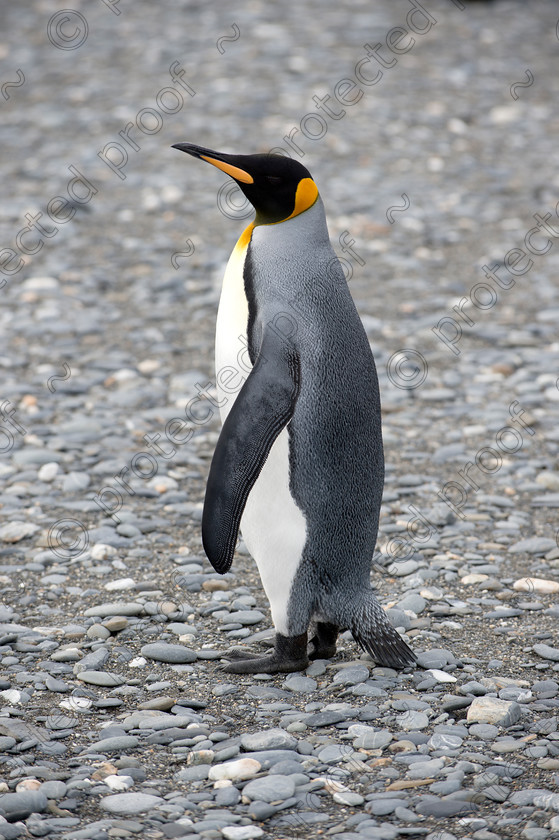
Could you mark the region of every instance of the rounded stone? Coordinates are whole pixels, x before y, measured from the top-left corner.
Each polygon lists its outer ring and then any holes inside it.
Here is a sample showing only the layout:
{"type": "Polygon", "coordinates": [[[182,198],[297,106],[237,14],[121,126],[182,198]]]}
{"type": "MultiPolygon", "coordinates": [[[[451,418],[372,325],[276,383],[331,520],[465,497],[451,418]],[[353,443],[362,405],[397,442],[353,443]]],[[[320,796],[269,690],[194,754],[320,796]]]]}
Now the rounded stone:
{"type": "Polygon", "coordinates": [[[457,749],[462,745],[463,741],[461,737],[445,733],[434,733],[428,741],[428,746],[434,750],[453,750],[457,749]]]}
{"type": "Polygon", "coordinates": [[[426,669],[443,669],[445,665],[455,662],[455,658],[451,651],[444,649],[431,649],[418,654],[417,659],[418,665],[426,669]]]}
{"type": "Polygon", "coordinates": [[[212,766],[209,771],[208,778],[213,781],[224,780],[239,781],[253,778],[261,769],[261,764],[256,759],[244,758],[238,760],[212,766]]]}
{"type": "Polygon", "coordinates": [[[353,807],[360,806],[365,802],[364,797],[357,793],[350,790],[343,790],[334,793],[332,799],[338,804],[353,807]]]}
{"type": "Polygon", "coordinates": [[[317,688],[317,682],[312,678],[299,675],[293,675],[286,679],[283,685],[286,689],[298,693],[309,693],[315,691],[317,688]]]}
{"type": "Polygon", "coordinates": [[[101,753],[110,752],[118,752],[123,751],[137,747],[139,742],[137,737],[128,735],[120,735],[113,737],[109,737],[90,744],[87,748],[87,752],[91,752],[93,751],[101,753]]]}
{"type": "Polygon", "coordinates": [[[275,727],[274,729],[264,730],[258,732],[245,734],[241,736],[241,744],[244,750],[249,751],[257,751],[282,749],[295,750],[297,747],[297,739],[284,730],[275,727]]]}
{"type": "Polygon", "coordinates": [[[428,715],[421,711],[409,710],[397,717],[397,722],[400,728],[406,731],[412,731],[424,729],[428,726],[429,722],[428,715]]]}
{"type": "Polygon", "coordinates": [[[261,622],[265,618],[264,614],[257,610],[240,610],[242,611],[233,612],[223,617],[223,621],[227,623],[238,623],[244,626],[251,625],[261,622]]]}
{"type": "Polygon", "coordinates": [[[364,665],[354,665],[340,669],[334,677],[333,684],[351,686],[359,684],[363,682],[369,678],[369,669],[364,665]]]}
{"type": "Polygon", "coordinates": [[[88,684],[106,687],[117,687],[124,684],[126,680],[118,675],[110,672],[94,671],[85,670],[76,675],[78,679],[88,684]]]}
{"type": "Polygon", "coordinates": [[[99,803],[101,808],[114,814],[121,815],[131,815],[140,813],[154,808],[159,805],[163,805],[165,801],[159,796],[137,792],[131,793],[122,793],[110,795],[101,799],[99,803]]]}
{"type": "Polygon", "coordinates": [[[55,780],[48,780],[41,784],[40,790],[49,799],[62,799],[66,794],[67,790],[67,786],[63,781],[55,780]]]}
{"type": "Polygon", "coordinates": [[[496,738],[500,731],[498,727],[492,724],[479,723],[477,724],[473,724],[469,729],[469,733],[477,738],[481,738],[483,740],[492,740],[496,738]]]}
{"type": "Polygon", "coordinates": [[[164,642],[157,642],[144,645],[141,649],[141,654],[146,658],[161,662],[172,664],[187,664],[196,661],[197,657],[195,651],[181,645],[162,643],[164,642]]]}
{"type": "MultiPolygon", "coordinates": [[[[353,742],[354,749],[364,749],[369,750],[382,749],[387,746],[392,742],[392,733],[387,730],[374,731],[371,727],[360,727],[358,724],[355,729],[359,728],[364,731],[359,731],[353,742]]],[[[354,727],[349,727],[349,734],[354,734],[351,731],[354,727]]]]}
{"type": "Polygon", "coordinates": [[[269,803],[284,800],[293,796],[295,789],[295,783],[289,776],[275,775],[269,775],[263,778],[250,781],[243,789],[243,797],[247,797],[251,801],[261,801],[269,803]]]}
{"type": "Polygon", "coordinates": [[[249,825],[243,826],[236,826],[226,826],[220,829],[222,834],[227,840],[256,840],[264,835],[264,831],[258,826],[253,826],[249,825]]]}
{"type": "Polygon", "coordinates": [[[48,801],[47,796],[41,790],[30,790],[17,793],[8,793],[0,796],[0,812],[4,813],[9,821],[13,822],[26,819],[33,813],[42,813],[47,809],[48,801]]]}
{"type": "Polygon", "coordinates": [[[103,626],[112,633],[118,632],[126,628],[128,624],[127,618],[123,616],[116,616],[109,618],[103,622],[103,626]]]}
{"type": "Polygon", "coordinates": [[[545,644],[537,644],[533,646],[534,652],[541,657],[548,660],[559,662],[559,648],[555,648],[545,644]]]}
{"type": "Polygon", "coordinates": [[[137,602],[112,602],[98,605],[85,610],[84,617],[98,617],[105,618],[113,616],[136,616],[141,615],[144,611],[144,605],[137,602]]]}

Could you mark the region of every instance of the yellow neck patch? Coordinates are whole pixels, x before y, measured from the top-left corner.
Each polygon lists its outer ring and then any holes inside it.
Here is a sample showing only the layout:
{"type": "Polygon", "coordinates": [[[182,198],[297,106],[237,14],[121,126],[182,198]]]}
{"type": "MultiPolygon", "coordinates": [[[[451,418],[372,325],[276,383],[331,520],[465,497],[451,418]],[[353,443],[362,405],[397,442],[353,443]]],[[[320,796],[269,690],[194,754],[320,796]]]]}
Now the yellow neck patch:
{"type": "Polygon", "coordinates": [[[296,193],[294,210],[284,221],[293,218],[310,208],[316,201],[319,195],[318,189],[312,178],[304,178],[299,182],[296,193]]]}
{"type": "Polygon", "coordinates": [[[254,222],[247,226],[237,241],[236,245],[234,250],[245,250],[248,246],[255,226],[254,222]]]}
{"type": "MultiPolygon", "coordinates": [[[[277,222],[264,223],[264,227],[282,223],[293,218],[307,210],[315,203],[319,196],[318,189],[314,181],[310,178],[304,178],[299,182],[296,193],[294,209],[290,215],[284,219],[277,222]]],[[[257,223],[256,221],[248,225],[242,233],[235,246],[235,250],[243,250],[247,248],[257,223]]]]}

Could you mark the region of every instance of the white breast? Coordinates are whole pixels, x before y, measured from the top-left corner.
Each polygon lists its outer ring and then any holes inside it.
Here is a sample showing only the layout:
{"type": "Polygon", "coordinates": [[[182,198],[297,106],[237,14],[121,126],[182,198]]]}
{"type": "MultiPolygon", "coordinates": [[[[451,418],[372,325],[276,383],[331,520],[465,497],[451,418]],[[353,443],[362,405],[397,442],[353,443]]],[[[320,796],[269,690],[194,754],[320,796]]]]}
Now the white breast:
{"type": "Polygon", "coordinates": [[[247,245],[241,245],[244,234],[230,256],[225,272],[217,317],[215,347],[216,383],[220,405],[220,413],[223,424],[244,381],[250,372],[251,366],[246,346],[248,315],[248,304],[244,290],[243,269],[247,251],[247,245]],[[235,370],[237,375],[229,374],[229,369],[235,370]],[[228,383],[224,389],[222,382],[228,383]],[[232,393],[234,387],[238,388],[232,393]]]}
{"type": "MultiPolygon", "coordinates": [[[[287,620],[287,607],[293,579],[299,565],[306,539],[306,521],[289,490],[289,442],[287,428],[279,435],[249,496],[241,523],[241,531],[247,547],[257,564],[262,582],[271,607],[272,617],[276,630],[284,635],[290,635],[287,620]]],[[[243,279],[243,270],[249,239],[244,233],[229,259],[223,282],[216,327],[216,379],[221,418],[224,422],[239,392],[231,393],[219,384],[226,379],[223,372],[231,368],[237,372],[237,377],[229,379],[241,388],[251,369],[246,343],[247,339],[248,308],[243,279]]]]}

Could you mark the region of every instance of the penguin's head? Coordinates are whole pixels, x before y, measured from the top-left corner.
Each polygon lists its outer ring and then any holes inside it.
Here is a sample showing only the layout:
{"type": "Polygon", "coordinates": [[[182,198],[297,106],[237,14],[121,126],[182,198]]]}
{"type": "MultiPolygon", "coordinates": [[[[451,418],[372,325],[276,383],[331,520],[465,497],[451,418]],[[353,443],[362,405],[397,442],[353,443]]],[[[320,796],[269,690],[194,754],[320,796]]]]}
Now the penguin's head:
{"type": "Polygon", "coordinates": [[[270,154],[238,155],[220,153],[212,150],[188,143],[181,143],[171,146],[208,162],[232,177],[256,210],[255,224],[272,224],[285,221],[298,215],[311,207],[316,201],[319,195],[316,185],[307,169],[299,162],[283,156],[270,154]]]}

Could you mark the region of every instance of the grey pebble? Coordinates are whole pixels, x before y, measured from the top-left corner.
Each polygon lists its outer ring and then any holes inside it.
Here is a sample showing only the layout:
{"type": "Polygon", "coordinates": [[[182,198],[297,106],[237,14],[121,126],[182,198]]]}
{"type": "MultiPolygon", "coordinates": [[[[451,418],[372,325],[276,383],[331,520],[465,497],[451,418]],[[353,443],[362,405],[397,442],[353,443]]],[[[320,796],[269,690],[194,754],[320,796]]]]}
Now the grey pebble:
{"type": "Polygon", "coordinates": [[[433,649],[417,654],[418,665],[423,668],[428,669],[433,669],[444,670],[445,666],[455,661],[454,655],[451,651],[444,649],[433,649]]]}
{"type": "Polygon", "coordinates": [[[119,675],[111,672],[89,670],[85,670],[78,673],[78,679],[88,684],[105,687],[117,687],[124,684],[127,681],[119,675]]]}
{"type": "Polygon", "coordinates": [[[416,813],[426,816],[434,817],[436,819],[442,819],[448,817],[453,817],[459,815],[464,816],[468,814],[477,812],[479,809],[475,803],[464,800],[448,799],[443,799],[431,796],[422,796],[415,806],[416,813]]]}
{"type": "Polygon", "coordinates": [[[317,756],[320,762],[324,764],[335,764],[352,754],[352,750],[349,745],[337,744],[331,744],[320,749],[317,756]]]}
{"type": "Polygon", "coordinates": [[[340,669],[336,674],[333,680],[333,685],[341,685],[352,686],[363,682],[369,678],[369,669],[364,665],[351,665],[351,666],[340,669]]]}
{"type": "Polygon", "coordinates": [[[226,616],[224,616],[222,620],[228,623],[238,623],[242,625],[250,625],[257,624],[265,618],[264,614],[257,610],[243,610],[230,613],[226,616]]]}
{"type": "Polygon", "coordinates": [[[137,602],[111,602],[98,605],[87,609],[83,614],[87,617],[99,617],[106,618],[112,616],[134,616],[141,615],[144,610],[144,605],[137,602]]]}
{"type": "Polygon", "coordinates": [[[429,747],[434,750],[454,750],[459,748],[463,742],[463,738],[455,735],[443,733],[434,733],[431,737],[428,742],[429,747]]]}
{"type": "Polygon", "coordinates": [[[547,645],[548,644],[537,644],[533,646],[534,652],[543,658],[549,660],[559,662],[559,648],[555,648],[547,645]]]}
{"type": "Polygon", "coordinates": [[[419,564],[416,560],[410,559],[391,563],[386,570],[391,574],[397,577],[402,577],[413,574],[419,568],[419,564]]]}
{"type": "MultiPolygon", "coordinates": [[[[287,749],[271,749],[259,750],[252,752],[246,752],[241,754],[241,758],[249,758],[256,759],[261,765],[263,770],[268,770],[279,762],[286,760],[304,760],[304,755],[309,755],[313,753],[312,746],[309,751],[303,754],[298,751],[287,749]]],[[[301,747],[301,742],[299,742],[299,750],[301,747]]]]}
{"type": "Polygon", "coordinates": [[[406,731],[420,730],[426,728],[429,723],[429,716],[423,712],[419,711],[408,710],[397,717],[397,723],[400,728],[406,731]]]}
{"type": "Polygon", "coordinates": [[[243,788],[243,796],[247,797],[252,801],[261,801],[270,803],[287,799],[293,795],[295,790],[295,782],[288,776],[273,774],[269,774],[265,778],[249,781],[243,788]]]}
{"type": "Polygon", "coordinates": [[[195,662],[197,658],[196,652],[182,645],[170,644],[159,642],[144,645],[141,649],[141,654],[147,658],[160,662],[174,664],[182,664],[195,662]]]}
{"type": "Polygon", "coordinates": [[[399,807],[407,807],[408,801],[405,799],[395,797],[393,798],[374,799],[367,803],[365,811],[374,816],[385,816],[393,813],[399,807]]]}
{"type": "Polygon", "coordinates": [[[53,692],[60,693],[65,693],[70,691],[72,687],[62,680],[58,679],[48,676],[45,680],[45,684],[48,690],[53,692]]]}
{"type": "Polygon", "coordinates": [[[297,675],[293,675],[284,681],[283,686],[288,690],[297,693],[311,693],[317,690],[317,683],[313,678],[297,675]]]}
{"type": "Polygon", "coordinates": [[[326,726],[330,726],[340,722],[346,719],[346,715],[335,711],[326,711],[308,715],[304,720],[305,724],[313,728],[318,728],[326,726]]]}
{"type": "Polygon", "coordinates": [[[67,789],[67,785],[62,781],[50,780],[42,783],[39,789],[48,799],[53,799],[57,800],[62,798],[66,795],[67,789]]]}
{"type": "Polygon", "coordinates": [[[93,742],[87,747],[87,751],[90,752],[94,751],[99,753],[124,751],[133,749],[138,746],[138,738],[134,736],[124,735],[118,735],[120,736],[109,737],[93,742]]]}
{"type": "Polygon", "coordinates": [[[552,539],[544,537],[532,537],[518,541],[509,547],[508,550],[511,553],[526,553],[538,556],[542,555],[556,547],[556,542],[552,539]]]}
{"type": "Polygon", "coordinates": [[[494,740],[499,734],[500,728],[492,724],[476,723],[478,724],[472,724],[469,728],[469,733],[478,738],[485,740],[494,740]]]}
{"type": "Polygon", "coordinates": [[[108,648],[103,646],[98,648],[82,657],[76,664],[73,669],[73,673],[77,675],[84,671],[97,670],[101,669],[108,660],[110,656],[110,652],[108,648]]]}
{"type": "Polygon", "coordinates": [[[212,687],[212,694],[219,697],[239,693],[239,686],[234,683],[229,683],[225,683],[217,684],[212,687]]]}
{"type": "Polygon", "coordinates": [[[419,594],[411,593],[398,602],[397,607],[401,610],[410,610],[419,615],[424,611],[427,605],[428,601],[419,594]]]}
{"type": "Polygon", "coordinates": [[[354,725],[349,728],[348,733],[352,735],[356,734],[353,744],[355,749],[382,749],[392,742],[393,738],[391,732],[387,730],[380,730],[376,731],[371,727],[359,725],[354,725]]]}
{"type": "Polygon", "coordinates": [[[32,791],[25,791],[17,793],[7,793],[0,796],[0,814],[4,814],[9,821],[25,820],[30,814],[44,812],[47,808],[48,801],[46,794],[38,790],[32,791]]]}
{"type": "Polygon", "coordinates": [[[160,797],[155,795],[138,792],[115,794],[103,797],[100,801],[100,807],[113,814],[122,815],[138,814],[154,808],[155,806],[164,804],[164,800],[160,797]]]}
{"type": "Polygon", "coordinates": [[[176,773],[177,780],[184,782],[201,781],[208,778],[209,770],[209,764],[201,764],[183,768],[176,773]]]}
{"type": "Polygon", "coordinates": [[[258,731],[241,735],[241,744],[244,750],[249,751],[292,750],[297,749],[297,739],[282,729],[276,728],[274,729],[258,731]]]}

